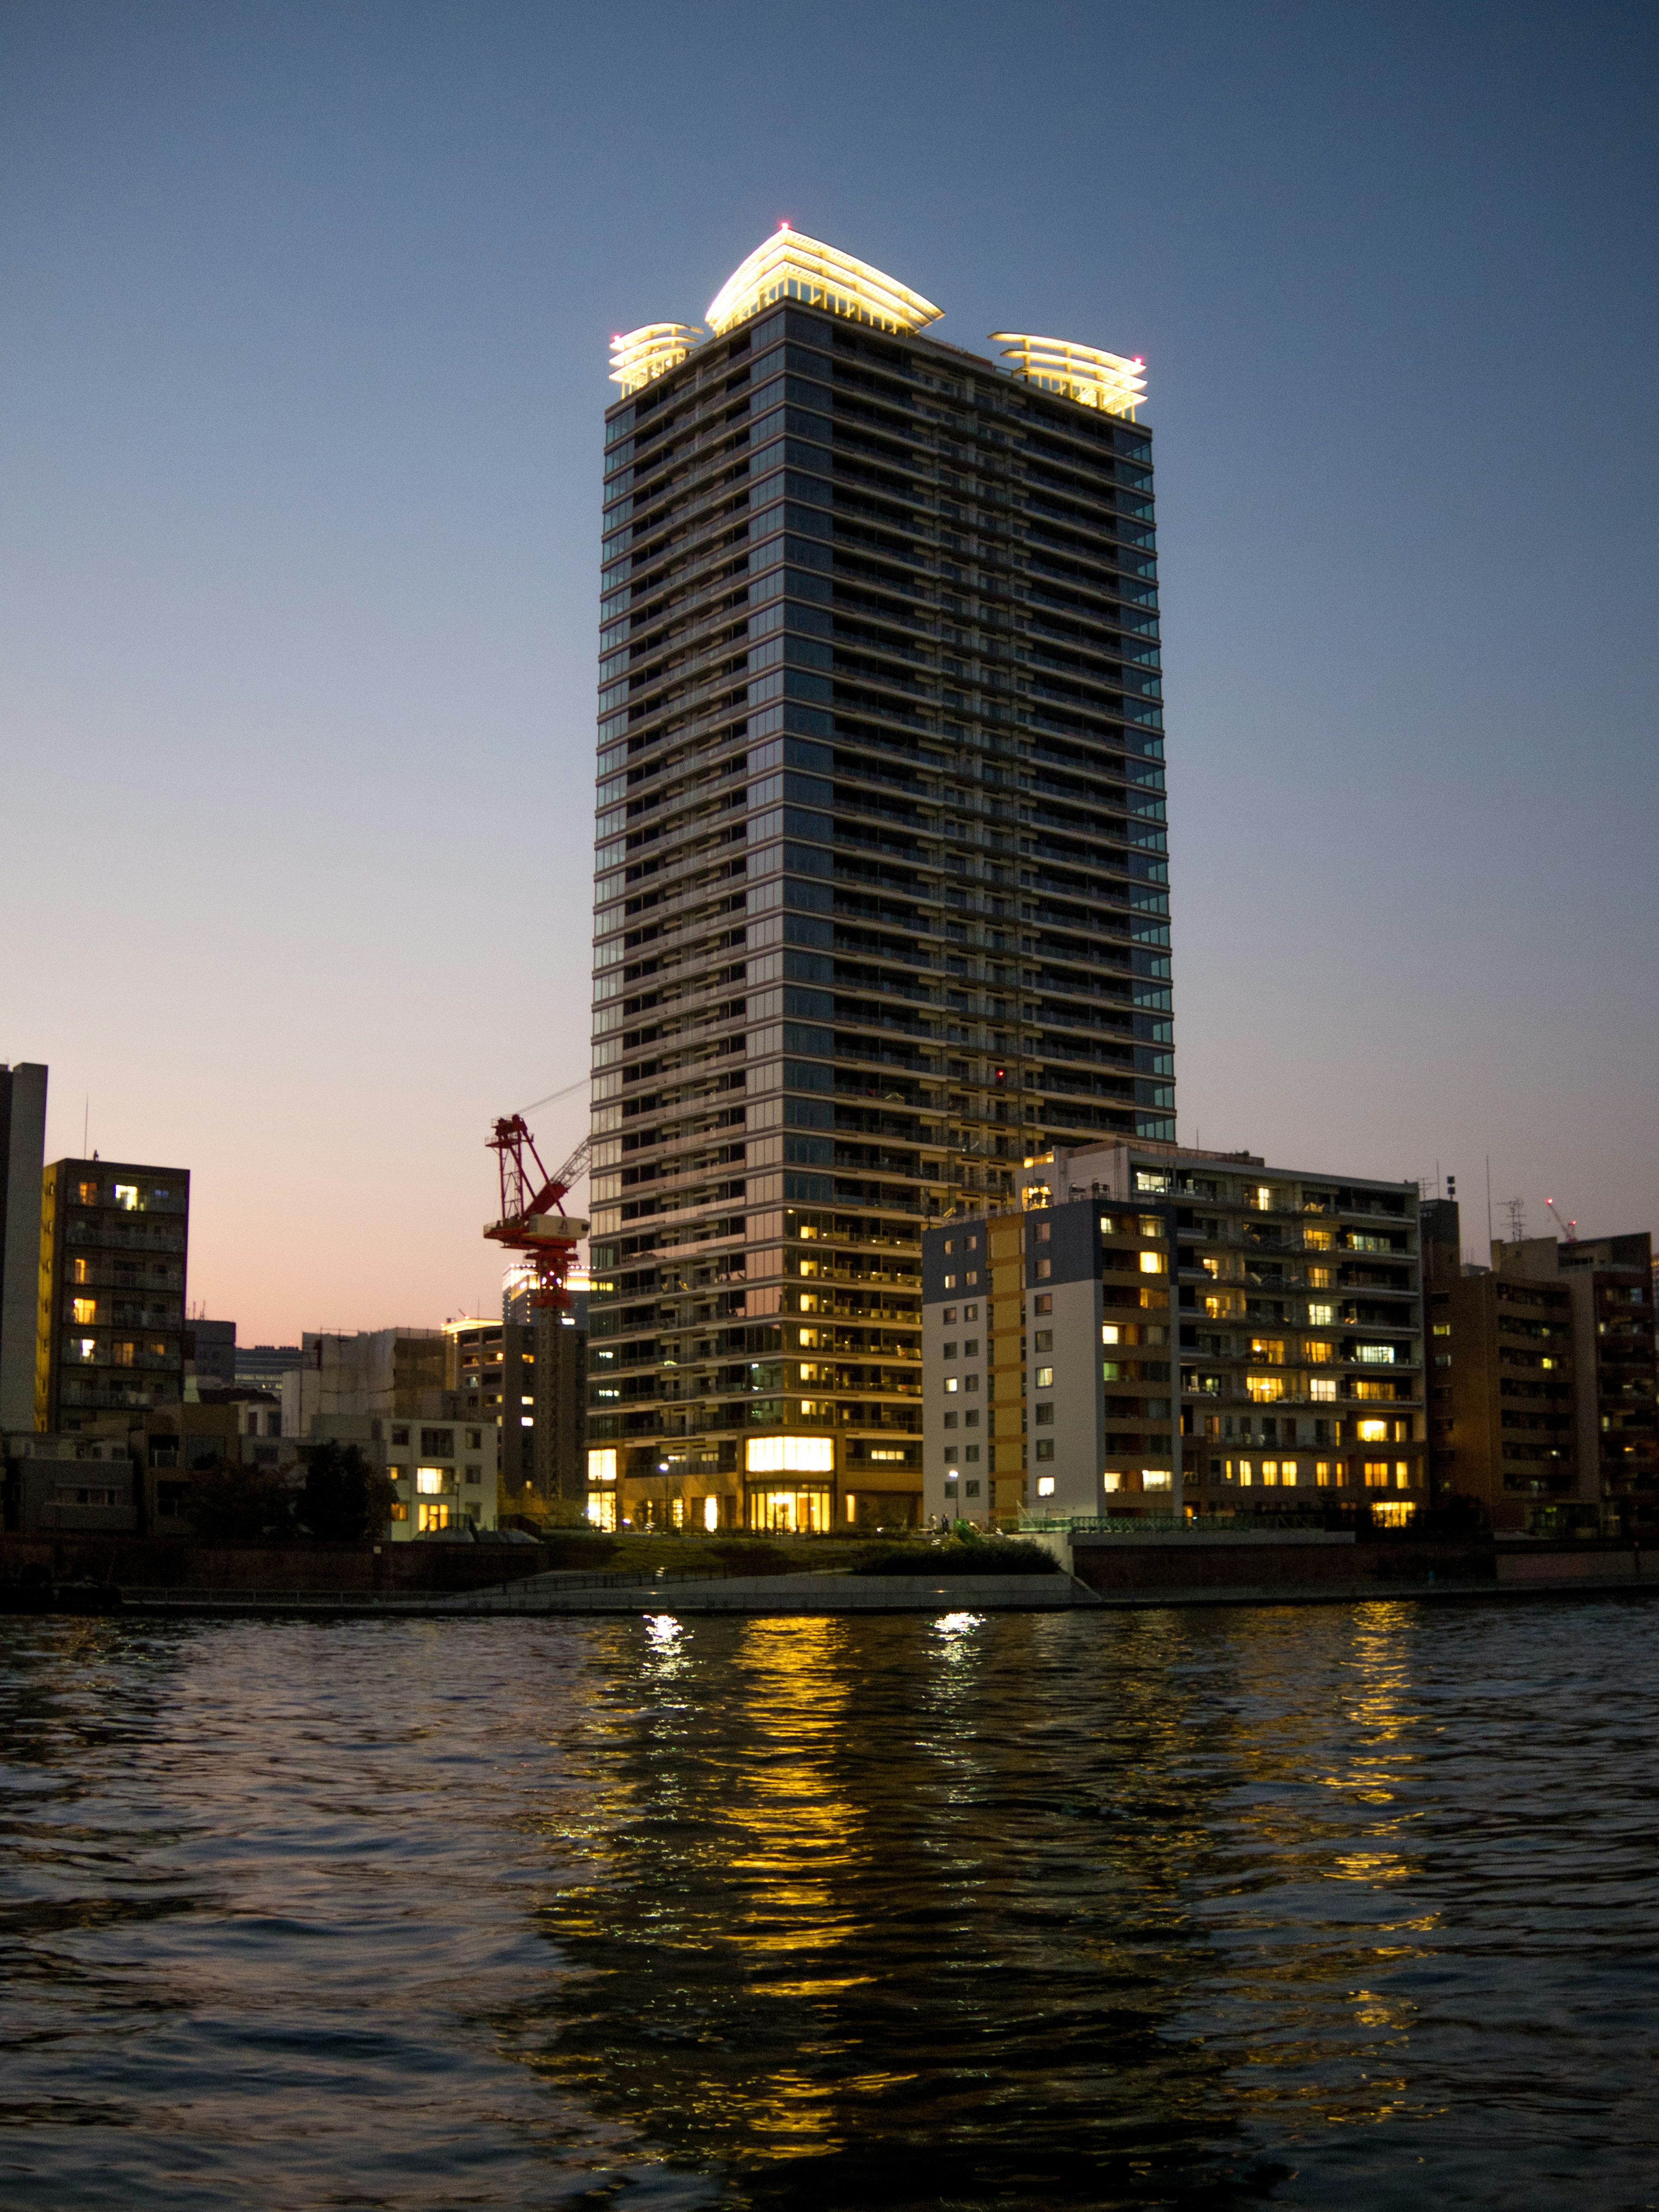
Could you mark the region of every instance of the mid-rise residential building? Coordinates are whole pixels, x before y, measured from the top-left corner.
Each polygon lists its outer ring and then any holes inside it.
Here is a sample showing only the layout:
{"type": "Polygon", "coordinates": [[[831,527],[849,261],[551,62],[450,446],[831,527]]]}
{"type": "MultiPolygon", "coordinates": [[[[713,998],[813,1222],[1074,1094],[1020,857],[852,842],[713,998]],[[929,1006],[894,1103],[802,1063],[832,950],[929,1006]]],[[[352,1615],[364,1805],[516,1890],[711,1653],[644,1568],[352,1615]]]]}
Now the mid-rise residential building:
{"type": "Polygon", "coordinates": [[[930,336],[940,310],[891,276],[784,228],[734,271],[699,328],[659,323],[617,342],[621,399],[607,414],[599,764],[589,1427],[595,1509],[619,1522],[810,1528],[915,1518],[921,1508],[921,1232],[964,1204],[1013,1200],[1021,1160],[1053,1145],[1174,1138],[1166,836],[1151,433],[1139,421],[1140,364],[1097,349],[1000,332],[995,362],[930,336]]]}
{"type": "Polygon", "coordinates": [[[490,1320],[466,1317],[445,1325],[449,1351],[449,1383],[462,1414],[496,1423],[501,1431],[501,1470],[503,1506],[537,1518],[556,1502],[580,1509],[586,1498],[585,1332],[580,1314],[521,1308],[526,1317],[490,1320]]]}
{"type": "Polygon", "coordinates": [[[281,1395],[285,1375],[302,1364],[304,1356],[301,1346],[266,1345],[236,1346],[234,1381],[240,1386],[273,1390],[281,1395]]]}
{"type": "Polygon", "coordinates": [[[1421,1357],[1421,1286],[1417,1186],[1267,1166],[1261,1158],[1145,1145],[1054,1150],[1022,1170],[1019,1203],[929,1227],[923,1242],[927,1517],[1007,1524],[1022,1513],[1073,1521],[1121,1512],[1185,1517],[1366,1507],[1382,1524],[1404,1525],[1427,1504],[1421,1357]]]}
{"type": "Polygon", "coordinates": [[[13,1066],[0,1066],[0,1431],[24,1430],[33,1424],[47,1068],[40,1064],[21,1063],[13,1066]]]}
{"type": "Polygon", "coordinates": [[[184,1333],[184,1351],[187,1376],[198,1387],[234,1388],[238,1382],[238,1359],[235,1322],[189,1316],[184,1333]]]}
{"type": "Polygon", "coordinates": [[[1455,1267],[1455,1208],[1443,1206],[1429,1291],[1435,1460],[1443,1487],[1480,1500],[1498,1528],[1548,1534],[1574,1529],[1599,1534],[1659,1533],[1659,1366],[1656,1356],[1651,1237],[1645,1232],[1595,1238],[1536,1238],[1492,1243],[1492,1270],[1455,1267]]]}
{"type": "Polygon", "coordinates": [[[102,1413],[149,1411],[179,1404],[184,1395],[184,1330],[188,1245],[190,1176],[183,1169],[103,1160],[58,1159],[44,1172],[38,1250],[34,1425],[42,1432],[73,1432],[102,1413]]]}

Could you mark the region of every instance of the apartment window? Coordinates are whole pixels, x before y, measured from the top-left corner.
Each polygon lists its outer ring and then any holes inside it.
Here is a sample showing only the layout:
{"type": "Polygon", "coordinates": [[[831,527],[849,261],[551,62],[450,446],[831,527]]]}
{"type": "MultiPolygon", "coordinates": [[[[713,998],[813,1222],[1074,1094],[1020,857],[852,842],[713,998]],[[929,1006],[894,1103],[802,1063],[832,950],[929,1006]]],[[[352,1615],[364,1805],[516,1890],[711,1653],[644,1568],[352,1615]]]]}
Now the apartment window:
{"type": "Polygon", "coordinates": [[[478,1464],[468,1464],[465,1470],[465,1482],[469,1486],[478,1486],[482,1480],[482,1467],[478,1464]]]}
{"type": "Polygon", "coordinates": [[[964,1417],[964,1427],[975,1427],[980,1425],[980,1413],[978,1409],[969,1409],[964,1417]]]}
{"type": "Polygon", "coordinates": [[[947,1376],[944,1380],[944,1389],[947,1395],[957,1393],[959,1389],[958,1378],[954,1376],[947,1376]]]}
{"type": "Polygon", "coordinates": [[[421,1449],[440,1458],[451,1458],[454,1452],[454,1431],[450,1428],[422,1428],[421,1449]]]}
{"type": "Polygon", "coordinates": [[[409,1508],[407,1504],[400,1500],[394,1500],[390,1507],[389,1518],[394,1522],[407,1522],[409,1516],[409,1508]]]}
{"type": "Polygon", "coordinates": [[[1040,1293],[1034,1298],[1033,1311],[1038,1315],[1048,1315],[1052,1313],[1052,1293],[1040,1293]]]}
{"type": "Polygon", "coordinates": [[[1325,1304],[1310,1304],[1308,1309],[1307,1316],[1309,1325],[1316,1327],[1330,1327],[1334,1325],[1336,1317],[1334,1306],[1325,1304]]]}
{"type": "Polygon", "coordinates": [[[116,1184],[113,1188],[113,1203],[118,1208],[126,1211],[138,1211],[140,1201],[137,1186],[116,1184]]]}
{"type": "Polygon", "coordinates": [[[1161,1252],[1143,1249],[1139,1255],[1139,1267],[1141,1273],[1148,1275],[1160,1274],[1167,1271],[1166,1255],[1161,1252]]]}
{"type": "Polygon", "coordinates": [[[1395,1358],[1395,1346],[1392,1344],[1363,1344],[1357,1346],[1355,1355],[1358,1361],[1363,1364],[1394,1364],[1395,1358]]]}
{"type": "Polygon", "coordinates": [[[1036,1423],[1039,1425],[1053,1425],[1054,1421],[1054,1407],[1052,1401],[1038,1404],[1036,1409],[1036,1423]]]}
{"type": "Polygon", "coordinates": [[[1054,1384],[1054,1369],[1050,1366],[1042,1366],[1036,1370],[1035,1387],[1040,1389],[1052,1388],[1054,1384]]]}
{"type": "Polygon", "coordinates": [[[976,1358],[980,1354],[980,1341],[975,1338],[963,1340],[963,1355],[965,1358],[976,1358]]]}
{"type": "Polygon", "coordinates": [[[1052,1497],[1055,1492],[1055,1479],[1052,1476],[1042,1476],[1038,1479],[1036,1488],[1038,1497],[1042,1498],[1052,1497]]]}
{"type": "Polygon", "coordinates": [[[1242,1486],[1252,1486],[1255,1479],[1253,1461],[1241,1458],[1237,1463],[1237,1480],[1242,1486]]]}
{"type": "Polygon", "coordinates": [[[1443,1322],[1437,1322],[1432,1325],[1432,1334],[1437,1336],[1449,1336],[1451,1333],[1451,1324],[1443,1322]]]}
{"type": "Polygon", "coordinates": [[[981,1449],[977,1444],[969,1444],[965,1449],[963,1455],[965,1461],[970,1463],[976,1462],[981,1459],[981,1449]]]}
{"type": "Polygon", "coordinates": [[[1337,1382],[1334,1377],[1313,1377],[1310,1383],[1310,1395],[1316,1401],[1334,1401],[1337,1395],[1337,1382]]]}
{"type": "Polygon", "coordinates": [[[421,1533],[447,1528],[451,1524],[451,1507],[447,1503],[432,1502],[422,1499],[417,1508],[417,1531],[421,1533]]]}
{"type": "MultiPolygon", "coordinates": [[[[482,1431],[478,1429],[469,1429],[466,1433],[466,1441],[468,1449],[477,1449],[482,1448],[482,1431]]],[[[527,1400],[524,1402],[532,1402],[527,1400]]]]}
{"type": "Polygon", "coordinates": [[[1389,1468],[1387,1461],[1365,1461],[1363,1465],[1363,1479],[1364,1486],[1370,1488],[1388,1488],[1389,1468]]]}
{"type": "Polygon", "coordinates": [[[1261,1403],[1275,1402],[1284,1397],[1285,1388],[1285,1378],[1281,1376],[1250,1374],[1246,1376],[1247,1391],[1252,1401],[1261,1403]]]}
{"type": "Polygon", "coordinates": [[[1320,1461],[1316,1462],[1315,1475],[1316,1486],[1319,1487],[1331,1486],[1332,1478],[1332,1463],[1328,1461],[1320,1461]]]}
{"type": "Polygon", "coordinates": [[[1172,1470],[1159,1468],[1142,1468],[1141,1473],[1143,1490],[1152,1492],[1168,1491],[1172,1488],[1172,1470]]]}
{"type": "Polygon", "coordinates": [[[976,1304],[969,1304],[963,1308],[963,1318],[965,1322],[972,1322],[977,1320],[978,1309],[976,1304]]]}
{"type": "Polygon", "coordinates": [[[1334,1357],[1334,1347],[1329,1342],[1310,1340],[1305,1342],[1304,1347],[1304,1357],[1310,1364],[1322,1364],[1329,1361],[1334,1357]]]}
{"type": "Polygon", "coordinates": [[[1052,1262],[1050,1259],[1044,1257],[1037,1260],[1036,1266],[1036,1273],[1038,1279],[1045,1279],[1051,1277],[1052,1270],[1052,1262]]]}
{"type": "Polygon", "coordinates": [[[981,1492],[981,1484],[977,1479],[970,1479],[966,1481],[963,1486],[965,1495],[969,1498],[977,1498],[981,1492]]]}
{"type": "Polygon", "coordinates": [[[965,1376],[963,1382],[964,1389],[971,1394],[978,1391],[980,1378],[976,1372],[965,1376]]]}
{"type": "Polygon", "coordinates": [[[957,1287],[957,1277],[955,1273],[946,1273],[944,1279],[944,1286],[946,1291],[954,1291],[957,1287]]]}
{"type": "Polygon", "coordinates": [[[1051,1242],[1051,1223],[1045,1220],[1036,1224],[1035,1232],[1035,1240],[1039,1243],[1051,1242]]]}
{"type": "Polygon", "coordinates": [[[95,1206],[99,1200],[99,1187],[96,1182],[83,1181],[77,1184],[78,1202],[84,1206],[95,1206]]]}
{"type": "Polygon", "coordinates": [[[137,1346],[133,1341],[117,1341],[111,1346],[112,1358],[116,1365],[131,1366],[136,1363],[137,1346]]]}
{"type": "Polygon", "coordinates": [[[1322,1291],[1330,1289],[1333,1285],[1332,1271],[1328,1267],[1316,1266],[1309,1267],[1308,1280],[1310,1288],[1322,1291]]]}
{"type": "Polygon", "coordinates": [[[1035,1333],[1033,1338],[1033,1349],[1038,1352],[1052,1351],[1053,1334],[1051,1330],[1042,1330],[1035,1333]]]}
{"type": "MultiPolygon", "coordinates": [[[[953,1307],[947,1307],[943,1311],[942,1319],[945,1325],[953,1325],[957,1320],[957,1310],[953,1307]]],[[[951,1356],[947,1349],[946,1356],[951,1356]]]]}
{"type": "Polygon", "coordinates": [[[1280,1480],[1282,1486],[1294,1487],[1298,1486],[1298,1463],[1291,1458],[1280,1461],[1280,1480]]]}
{"type": "Polygon", "coordinates": [[[943,1418],[943,1425],[947,1430],[955,1428],[958,1425],[959,1417],[955,1411],[945,1413],[943,1418]]]}
{"type": "Polygon", "coordinates": [[[1251,1339],[1249,1356],[1253,1362],[1264,1364],[1283,1364],[1285,1354],[1284,1341],[1279,1340],[1251,1339]]]}
{"type": "Polygon", "coordinates": [[[96,1321],[96,1299],[76,1297],[72,1302],[72,1317],[75,1322],[82,1325],[90,1325],[96,1321]]]}
{"type": "Polygon", "coordinates": [[[392,1431],[391,1441],[393,1445],[408,1446],[410,1440],[410,1429],[406,1426],[394,1426],[392,1431]]]}
{"type": "Polygon", "coordinates": [[[1395,1484],[1397,1487],[1403,1490],[1409,1486],[1410,1472],[1409,1462],[1397,1462],[1395,1465],[1395,1484]]]}
{"type": "Polygon", "coordinates": [[[439,1496],[448,1486],[448,1470],[434,1466],[422,1466],[416,1470],[416,1488],[418,1494],[427,1496],[439,1496]]]}
{"type": "Polygon", "coordinates": [[[957,1355],[957,1341],[952,1340],[944,1344],[942,1347],[942,1357],[948,1360],[956,1358],[957,1355]]]}

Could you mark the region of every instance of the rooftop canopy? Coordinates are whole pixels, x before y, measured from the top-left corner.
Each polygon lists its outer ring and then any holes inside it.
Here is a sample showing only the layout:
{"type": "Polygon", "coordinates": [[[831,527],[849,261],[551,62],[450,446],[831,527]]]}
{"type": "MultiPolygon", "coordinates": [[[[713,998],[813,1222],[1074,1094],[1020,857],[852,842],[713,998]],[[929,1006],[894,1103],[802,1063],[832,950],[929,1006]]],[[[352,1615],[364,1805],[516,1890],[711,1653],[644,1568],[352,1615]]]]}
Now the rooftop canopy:
{"type": "Polygon", "coordinates": [[[938,319],[944,311],[875,268],[784,225],[745,258],[710,304],[707,319],[714,332],[720,334],[778,300],[792,299],[890,331],[915,331],[938,319]]]}
{"type": "Polygon", "coordinates": [[[619,384],[624,394],[631,393],[679,363],[704,335],[699,327],[674,323],[659,323],[641,326],[626,334],[612,337],[611,380],[619,384]]]}
{"type": "Polygon", "coordinates": [[[1001,344],[1014,374],[1036,386],[1108,413],[1133,420],[1135,407],[1146,392],[1145,362],[1069,342],[1003,331],[990,333],[992,342],[1001,344]]]}

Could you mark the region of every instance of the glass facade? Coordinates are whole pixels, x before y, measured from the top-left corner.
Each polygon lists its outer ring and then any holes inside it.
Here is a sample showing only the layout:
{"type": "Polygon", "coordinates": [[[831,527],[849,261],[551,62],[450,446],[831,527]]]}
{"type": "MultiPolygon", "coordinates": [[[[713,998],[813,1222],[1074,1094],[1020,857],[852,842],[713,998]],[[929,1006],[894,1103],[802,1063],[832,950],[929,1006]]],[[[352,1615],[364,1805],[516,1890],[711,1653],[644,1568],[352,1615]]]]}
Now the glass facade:
{"type": "Polygon", "coordinates": [[[828,1526],[915,1520],[921,1509],[920,1231],[960,1206],[1012,1195],[1022,1159],[1059,1146],[1175,1134],[1164,791],[1150,431],[920,335],[886,335],[828,310],[770,307],[692,350],[611,410],[607,420],[596,884],[590,1443],[615,1451],[619,1518],[642,1525],[728,1526],[828,1526]]]}

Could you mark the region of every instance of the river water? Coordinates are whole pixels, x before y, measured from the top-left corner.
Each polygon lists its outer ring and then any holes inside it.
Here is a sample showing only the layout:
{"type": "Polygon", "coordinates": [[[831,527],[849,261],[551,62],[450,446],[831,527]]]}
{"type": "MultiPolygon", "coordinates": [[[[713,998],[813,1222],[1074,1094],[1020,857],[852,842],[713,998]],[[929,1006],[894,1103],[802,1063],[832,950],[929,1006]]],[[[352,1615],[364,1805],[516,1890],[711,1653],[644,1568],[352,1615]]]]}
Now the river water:
{"type": "Polygon", "coordinates": [[[311,2208],[1005,2208],[1169,2206],[1638,2208],[1659,2203],[1659,1610],[1638,1599],[1509,1606],[1411,1604],[1007,1618],[131,1624],[49,1620],[0,1622],[0,2204],[311,2212],[311,2208]]]}

